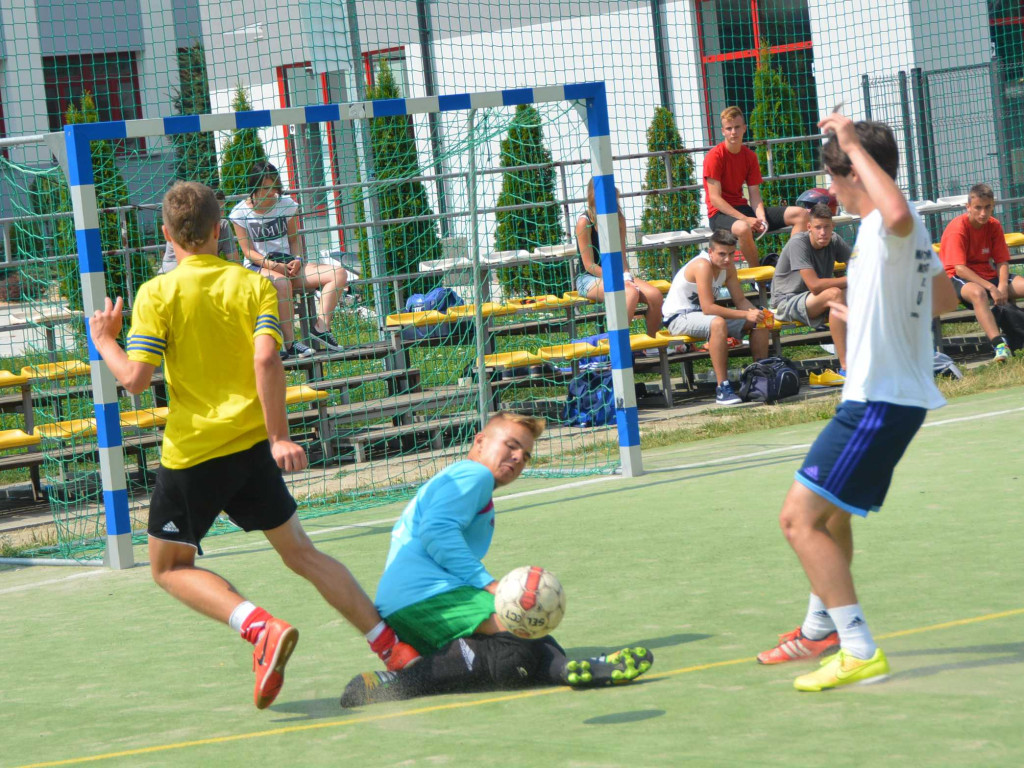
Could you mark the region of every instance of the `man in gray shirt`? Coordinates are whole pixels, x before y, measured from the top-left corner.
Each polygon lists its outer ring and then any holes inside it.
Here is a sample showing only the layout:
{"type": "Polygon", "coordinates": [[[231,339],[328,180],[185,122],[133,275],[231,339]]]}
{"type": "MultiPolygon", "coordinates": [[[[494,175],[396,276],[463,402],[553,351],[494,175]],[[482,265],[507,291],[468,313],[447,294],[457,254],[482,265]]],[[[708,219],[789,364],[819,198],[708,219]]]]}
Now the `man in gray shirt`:
{"type": "MultiPolygon", "coordinates": [[[[842,238],[835,234],[831,211],[826,204],[818,204],[811,211],[808,231],[793,235],[784,248],[777,263],[772,284],[772,304],[777,320],[797,321],[812,328],[827,321],[830,301],[845,304],[846,277],[834,277],[834,262],[849,262],[851,248],[842,238]]],[[[826,371],[818,382],[831,386],[842,384],[845,376],[846,330],[845,322],[837,317],[832,317],[829,324],[840,366],[839,372],[826,371]]]]}

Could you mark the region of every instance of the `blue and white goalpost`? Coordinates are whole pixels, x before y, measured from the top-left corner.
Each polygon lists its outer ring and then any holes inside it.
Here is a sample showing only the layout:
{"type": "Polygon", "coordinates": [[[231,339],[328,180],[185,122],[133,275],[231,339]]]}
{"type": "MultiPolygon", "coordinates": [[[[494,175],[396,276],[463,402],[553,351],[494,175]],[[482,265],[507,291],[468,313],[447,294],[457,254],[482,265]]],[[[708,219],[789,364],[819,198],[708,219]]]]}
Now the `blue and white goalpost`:
{"type": "MultiPolygon", "coordinates": [[[[606,90],[603,81],[565,85],[403,99],[392,99],[219,114],[194,115],[70,125],[63,128],[79,257],[86,322],[104,304],[105,280],[90,141],[170,136],[191,133],[368,119],[377,117],[422,114],[562,101],[579,102],[585,109],[595,189],[598,235],[602,245],[601,260],[609,336],[621,466],[624,477],[642,474],[638,420],[624,288],[624,253],[610,249],[621,242],[614,178],[606,90]]],[[[88,338],[107,533],[107,560],[113,569],[133,566],[132,538],[116,381],[88,338]]]]}

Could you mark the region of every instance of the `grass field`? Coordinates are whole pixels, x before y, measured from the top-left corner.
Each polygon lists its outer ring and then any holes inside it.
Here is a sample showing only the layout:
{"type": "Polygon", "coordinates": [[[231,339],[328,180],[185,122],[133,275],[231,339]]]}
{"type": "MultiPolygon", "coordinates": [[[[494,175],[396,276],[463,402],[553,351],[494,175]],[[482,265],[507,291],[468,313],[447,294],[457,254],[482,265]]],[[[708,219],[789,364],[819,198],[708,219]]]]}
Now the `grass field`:
{"type": "MultiPolygon", "coordinates": [[[[227,535],[211,540],[205,564],[231,579],[248,596],[300,627],[303,635],[278,702],[263,713],[252,707],[250,647],[220,625],[190,613],[159,591],[143,567],[119,573],[93,569],[35,568],[0,570],[0,654],[6,666],[0,682],[0,765],[212,766],[295,765],[436,766],[755,766],[1024,765],[1024,571],[1021,567],[1023,388],[966,397],[933,414],[903,460],[882,513],[854,523],[859,597],[895,672],[885,684],[800,695],[790,685],[806,665],[759,667],[752,657],[801,620],[806,605],[807,583],[777,528],[778,507],[805,450],[823,425],[816,423],[659,448],[644,454],[649,474],[636,479],[522,480],[504,492],[488,566],[496,574],[532,562],[557,572],[568,592],[568,613],[556,637],[577,654],[643,643],[657,655],[653,671],[638,684],[611,690],[575,691],[560,688],[437,697],[343,712],[336,701],[349,677],[376,665],[364,642],[299,578],[287,572],[259,535],[227,535]]],[[[371,590],[384,562],[390,529],[399,506],[315,520],[309,527],[319,545],[345,562],[371,590]]]]}

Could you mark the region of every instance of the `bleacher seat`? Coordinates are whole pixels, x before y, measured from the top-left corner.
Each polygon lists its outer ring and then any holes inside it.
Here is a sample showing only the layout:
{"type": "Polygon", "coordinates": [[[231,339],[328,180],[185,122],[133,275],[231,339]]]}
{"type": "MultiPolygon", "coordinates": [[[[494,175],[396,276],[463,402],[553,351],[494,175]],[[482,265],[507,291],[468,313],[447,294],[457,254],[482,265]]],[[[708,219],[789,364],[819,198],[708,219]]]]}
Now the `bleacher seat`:
{"type": "Polygon", "coordinates": [[[35,446],[41,442],[40,434],[30,434],[21,429],[9,429],[0,431],[0,450],[9,450],[19,448],[35,446]]]}
{"type": "Polygon", "coordinates": [[[671,286],[671,282],[667,280],[661,279],[655,280],[649,280],[648,283],[659,290],[663,295],[667,295],[668,291],[669,291],[671,286]]]}
{"type": "MultiPolygon", "coordinates": [[[[486,302],[481,305],[481,313],[482,317],[500,316],[512,314],[516,313],[517,307],[510,305],[505,305],[495,302],[486,302]]],[[[448,317],[453,319],[470,318],[475,317],[476,311],[476,305],[469,304],[450,307],[447,312],[448,317]]]]}
{"type": "Polygon", "coordinates": [[[287,405],[292,405],[309,402],[315,402],[328,399],[329,395],[326,391],[315,389],[306,385],[287,386],[285,401],[287,405]]]}
{"type": "Polygon", "coordinates": [[[525,367],[533,365],[539,365],[545,362],[543,358],[532,352],[525,350],[514,350],[505,352],[486,355],[484,359],[485,368],[510,368],[525,367]]]}
{"type": "Polygon", "coordinates": [[[1005,241],[1008,247],[1013,248],[1020,247],[1024,247],[1024,233],[1014,232],[1004,233],[1005,241]]]}
{"type": "Polygon", "coordinates": [[[771,266],[760,266],[756,267],[748,267],[737,270],[738,279],[742,282],[755,282],[760,283],[769,282],[773,279],[775,272],[775,268],[771,266]]]}
{"type": "Polygon", "coordinates": [[[30,378],[23,374],[18,374],[5,370],[0,370],[0,387],[6,387],[21,386],[29,382],[30,378]]]}
{"type": "Polygon", "coordinates": [[[70,439],[83,437],[95,437],[97,433],[96,418],[79,418],[35,426],[35,433],[45,438],[54,439],[70,439]]]}
{"type": "Polygon", "coordinates": [[[21,375],[33,379],[41,379],[54,380],[89,375],[91,371],[90,365],[82,361],[72,360],[66,361],[26,366],[21,369],[21,375]]]}
{"type": "Polygon", "coordinates": [[[165,426],[169,411],[169,407],[154,407],[156,408],[143,409],[125,412],[121,413],[120,418],[121,426],[127,428],[135,428],[144,429],[165,426]]]}
{"type": "Polygon", "coordinates": [[[544,360],[554,360],[571,361],[599,355],[608,355],[610,350],[607,341],[600,345],[594,345],[583,342],[575,342],[542,347],[537,350],[537,355],[544,360]]]}
{"type": "Polygon", "coordinates": [[[386,319],[386,324],[391,327],[412,325],[417,327],[438,324],[450,321],[449,315],[433,310],[427,310],[425,311],[404,312],[388,315],[386,319]]]}

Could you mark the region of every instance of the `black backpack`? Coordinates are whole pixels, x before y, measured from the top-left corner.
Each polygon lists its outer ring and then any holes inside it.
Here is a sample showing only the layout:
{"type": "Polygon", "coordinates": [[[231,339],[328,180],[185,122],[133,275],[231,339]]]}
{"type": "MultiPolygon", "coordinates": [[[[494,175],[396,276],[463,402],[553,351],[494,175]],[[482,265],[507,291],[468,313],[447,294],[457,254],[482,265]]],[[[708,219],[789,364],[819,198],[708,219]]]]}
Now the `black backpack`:
{"type": "Polygon", "coordinates": [[[745,368],[741,374],[739,396],[745,401],[754,401],[770,403],[798,394],[800,389],[799,373],[795,365],[784,357],[769,357],[753,363],[745,368]]]}

